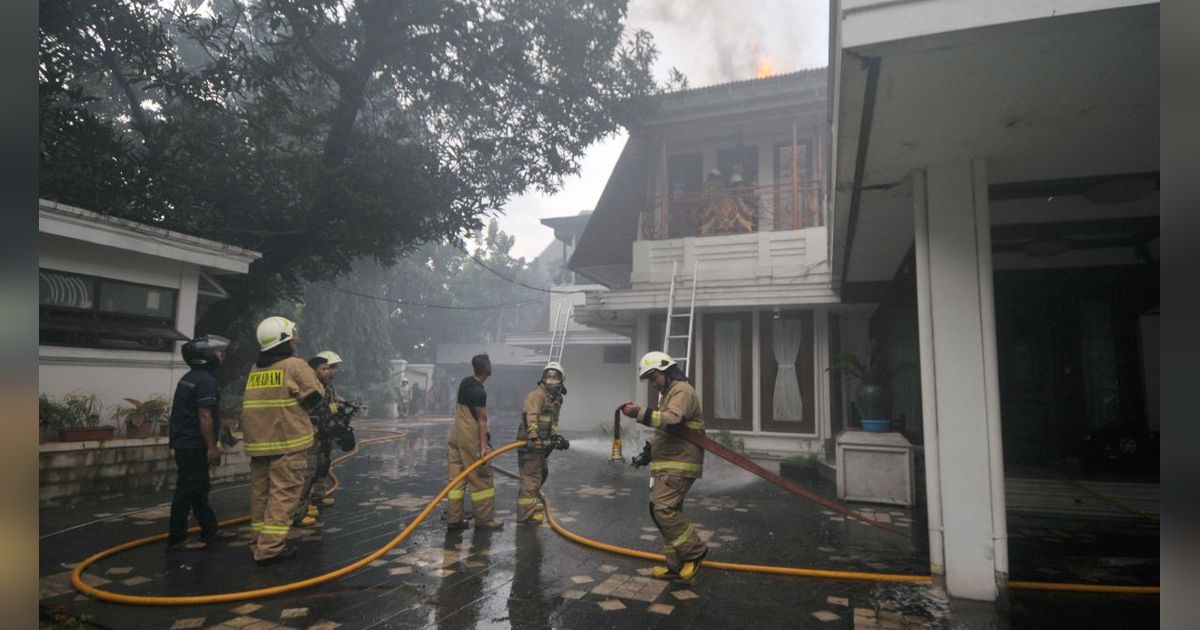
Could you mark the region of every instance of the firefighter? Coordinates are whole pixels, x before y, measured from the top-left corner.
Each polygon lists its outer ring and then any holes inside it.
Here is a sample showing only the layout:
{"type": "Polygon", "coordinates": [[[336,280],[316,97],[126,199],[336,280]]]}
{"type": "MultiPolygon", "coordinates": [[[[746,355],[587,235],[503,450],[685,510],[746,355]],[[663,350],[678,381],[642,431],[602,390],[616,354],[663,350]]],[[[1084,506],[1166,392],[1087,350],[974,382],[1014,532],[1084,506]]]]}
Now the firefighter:
{"type": "Polygon", "coordinates": [[[303,360],[294,356],[298,335],[296,325],[285,317],[273,316],[261,321],[256,330],[261,352],[247,379],[243,400],[242,424],[245,450],[250,457],[251,509],[251,526],[256,535],[252,545],[253,558],[262,567],[294,557],[295,549],[284,544],[292,522],[292,515],[300,499],[308,468],[305,452],[314,444],[314,432],[308,413],[322,401],[325,391],[312,368],[303,360]]]}
{"type": "Polygon", "coordinates": [[[689,581],[693,578],[708,550],[691,523],[684,518],[682,509],[686,496],[696,479],[702,477],[704,452],[700,447],[672,434],[672,427],[684,426],[703,433],[704,425],[700,400],[673,358],[662,352],[649,352],[641,360],[638,367],[638,380],[650,380],[661,394],[658,409],[648,409],[629,401],[620,408],[623,414],[655,429],[650,441],[650,467],[651,475],[650,508],[651,517],[663,537],[667,566],[652,567],[652,576],[661,579],[678,579],[689,581]]]}
{"type": "MultiPolygon", "coordinates": [[[[454,423],[448,443],[448,476],[451,480],[473,463],[490,452],[486,403],[486,392],[482,384],[492,373],[491,361],[485,353],[472,357],[472,366],[474,374],[463,379],[458,389],[454,423]]],[[[468,491],[471,499],[476,529],[500,529],[504,523],[494,517],[494,502],[495,490],[492,466],[488,463],[476,469],[449,492],[446,518],[448,530],[459,530],[466,527],[463,504],[468,491]]]]}
{"type": "Polygon", "coordinates": [[[544,509],[539,498],[540,490],[548,475],[547,456],[557,434],[558,420],[566,390],[564,380],[564,370],[560,363],[551,361],[544,367],[539,384],[524,398],[522,420],[519,426],[516,439],[527,441],[527,445],[518,449],[519,469],[521,478],[517,514],[517,522],[541,523],[544,519],[544,509]]]}
{"type": "Polygon", "coordinates": [[[318,503],[328,506],[333,504],[333,497],[324,497],[328,489],[327,481],[330,467],[332,444],[330,425],[341,404],[346,404],[336,393],[332,383],[338,372],[342,359],[337,353],[327,350],[319,353],[308,361],[308,365],[314,370],[325,391],[322,401],[309,415],[315,434],[314,444],[305,452],[309,469],[297,508],[293,514],[293,526],[313,526],[320,513],[318,503]]]}

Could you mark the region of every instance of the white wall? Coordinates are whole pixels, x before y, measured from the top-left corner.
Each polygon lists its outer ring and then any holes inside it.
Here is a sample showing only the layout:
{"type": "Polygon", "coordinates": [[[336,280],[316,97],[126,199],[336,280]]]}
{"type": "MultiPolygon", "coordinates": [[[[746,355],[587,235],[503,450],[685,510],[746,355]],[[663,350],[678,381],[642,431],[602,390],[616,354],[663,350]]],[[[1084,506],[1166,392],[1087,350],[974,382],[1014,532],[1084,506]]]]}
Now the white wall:
{"type": "Polygon", "coordinates": [[[568,391],[560,417],[559,425],[561,430],[592,431],[597,429],[602,422],[611,425],[612,412],[616,406],[634,397],[636,356],[627,363],[603,363],[603,345],[574,345],[568,344],[564,352],[563,363],[566,374],[565,380],[568,391]]]}
{"type": "MultiPolygon", "coordinates": [[[[177,381],[188,369],[180,357],[177,344],[175,352],[151,352],[46,346],[39,346],[39,389],[52,397],[77,392],[96,394],[104,408],[102,423],[108,423],[112,412],[128,398],[143,400],[158,394],[170,399],[177,381]]],[[[198,274],[196,265],[44,234],[39,235],[39,267],[178,289],[176,328],[185,335],[194,335],[198,274]]]]}

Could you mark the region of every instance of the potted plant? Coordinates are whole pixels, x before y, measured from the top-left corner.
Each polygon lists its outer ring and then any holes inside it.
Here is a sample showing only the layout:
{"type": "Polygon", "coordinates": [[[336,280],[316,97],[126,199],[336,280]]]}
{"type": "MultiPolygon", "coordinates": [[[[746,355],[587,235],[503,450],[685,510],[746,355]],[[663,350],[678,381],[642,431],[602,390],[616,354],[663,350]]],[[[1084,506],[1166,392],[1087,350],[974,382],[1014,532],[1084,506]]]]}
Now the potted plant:
{"type": "Polygon", "coordinates": [[[162,396],[155,396],[144,401],[130,398],[123,399],[130,405],[119,408],[115,414],[117,419],[125,422],[125,436],[130,437],[143,437],[162,436],[166,435],[171,403],[162,396]]]}
{"type": "Polygon", "coordinates": [[[39,422],[44,428],[56,431],[58,441],[108,440],[112,438],[114,430],[113,426],[99,426],[100,407],[94,394],[72,393],[63,396],[58,402],[43,394],[39,399],[39,422]]]}
{"type": "Polygon", "coordinates": [[[889,367],[880,357],[880,349],[872,339],[868,344],[865,360],[850,353],[837,355],[828,369],[837,371],[859,382],[854,392],[854,401],[859,413],[862,426],[867,432],[886,432],[890,429],[892,396],[890,382],[895,373],[906,366],[889,367]]]}
{"type": "Polygon", "coordinates": [[[799,454],[788,457],[780,462],[780,476],[799,483],[815,483],[819,477],[819,463],[816,454],[799,454]]]}

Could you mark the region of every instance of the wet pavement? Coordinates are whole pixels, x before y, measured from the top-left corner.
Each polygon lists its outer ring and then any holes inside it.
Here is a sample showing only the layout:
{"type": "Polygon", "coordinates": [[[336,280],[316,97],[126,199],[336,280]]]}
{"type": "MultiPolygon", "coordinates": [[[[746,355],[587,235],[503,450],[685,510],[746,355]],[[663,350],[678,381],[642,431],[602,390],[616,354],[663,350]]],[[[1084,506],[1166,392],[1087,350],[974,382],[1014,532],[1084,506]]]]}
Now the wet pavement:
{"type": "MultiPolygon", "coordinates": [[[[41,513],[41,605],[48,610],[60,607],[98,627],[121,628],[614,628],[753,627],[758,628],[1157,627],[1158,597],[1014,592],[1006,608],[947,599],[933,586],[775,576],[704,569],[690,585],[647,578],[651,562],[614,555],[572,543],[545,526],[515,525],[516,481],[497,474],[497,514],[508,522],[503,530],[446,533],[439,508],[409,539],[368,567],[322,586],[247,602],[177,607],[135,607],[92,600],[75,593],[68,580],[74,563],[106,547],[165,530],[170,493],[151,494],[100,504],[46,510],[41,513]]],[[[165,554],[160,543],[128,551],[90,566],[86,580],[109,590],[144,595],[187,595],[254,589],[310,577],[352,562],[389,542],[445,483],[445,443],[449,422],[430,420],[419,423],[359,422],[360,439],[376,436],[368,429],[405,431],[404,439],[368,445],[336,469],[343,485],[317,527],[292,530],[300,554],[292,561],[263,569],[255,566],[246,547],[247,526],[207,551],[165,554]]],[[[922,511],[856,504],[858,510],[911,535],[902,537],[854,521],[799,499],[711,456],[684,509],[712,549],[708,559],[838,570],[927,574],[928,563],[922,511]]],[[[1157,525],[1131,521],[1083,522],[1015,517],[1010,521],[1013,579],[1157,585],[1157,525]]],[[[546,491],[559,523],[581,535],[612,543],[659,553],[662,545],[647,513],[648,473],[608,462],[609,441],[595,435],[573,437],[571,450],[553,454],[546,491]]],[[[249,506],[247,485],[216,487],[210,497],[220,519],[243,515],[249,506]]],[[[497,466],[515,472],[516,456],[501,455],[497,466]]],[[[497,421],[493,435],[512,435],[514,428],[497,421]]],[[[830,483],[815,486],[825,496],[835,495],[830,483]]],[[[642,442],[627,438],[626,457],[642,442]]]]}

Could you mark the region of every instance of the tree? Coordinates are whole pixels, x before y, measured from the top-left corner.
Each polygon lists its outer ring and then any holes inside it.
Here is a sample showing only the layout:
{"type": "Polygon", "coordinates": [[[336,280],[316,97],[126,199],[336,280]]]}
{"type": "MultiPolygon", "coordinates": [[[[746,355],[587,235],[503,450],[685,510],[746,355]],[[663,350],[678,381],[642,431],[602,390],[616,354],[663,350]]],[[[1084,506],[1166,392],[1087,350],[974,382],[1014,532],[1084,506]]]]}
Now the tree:
{"type": "Polygon", "coordinates": [[[259,250],[264,254],[247,275],[226,280],[232,298],[208,308],[196,332],[219,332],[236,338],[230,357],[244,357],[253,322],[283,300],[298,299],[306,282],[327,281],[351,271],[353,261],[364,257],[389,266],[428,241],[448,241],[482,226],[482,217],[529,187],[552,191],[564,174],[575,172],[585,147],[612,132],[659,87],[649,71],[656,52],[649,34],[623,32],[627,1],[557,0],[246,0],[180,1],[168,8],[158,0],[42,0],[39,47],[40,187],[43,197],[259,250]]]}

